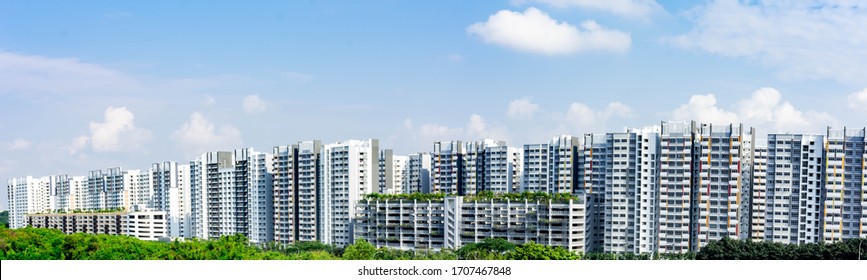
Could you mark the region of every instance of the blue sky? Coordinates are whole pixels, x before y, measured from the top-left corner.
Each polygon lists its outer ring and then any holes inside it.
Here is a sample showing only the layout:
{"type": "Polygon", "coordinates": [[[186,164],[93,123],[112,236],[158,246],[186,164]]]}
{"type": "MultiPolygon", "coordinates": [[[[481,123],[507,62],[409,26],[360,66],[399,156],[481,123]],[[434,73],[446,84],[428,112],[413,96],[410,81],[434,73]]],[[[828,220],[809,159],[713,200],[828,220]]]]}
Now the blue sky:
{"type": "MultiPolygon", "coordinates": [[[[402,154],[431,150],[433,140],[497,138],[514,145],[544,142],[556,135],[614,131],[657,124],[663,120],[694,120],[718,123],[739,122],[758,128],[760,134],[787,131],[822,132],[825,126],[867,126],[867,12],[867,4],[843,1],[799,1],[505,0],[501,1],[265,1],[241,4],[208,1],[84,2],[30,1],[0,1],[0,180],[21,176],[84,175],[89,170],[118,166],[140,170],[159,160],[187,161],[205,150],[251,147],[268,152],[271,147],[311,139],[330,141],[373,138],[402,154]]],[[[7,208],[4,187],[0,208],[7,208]]]]}

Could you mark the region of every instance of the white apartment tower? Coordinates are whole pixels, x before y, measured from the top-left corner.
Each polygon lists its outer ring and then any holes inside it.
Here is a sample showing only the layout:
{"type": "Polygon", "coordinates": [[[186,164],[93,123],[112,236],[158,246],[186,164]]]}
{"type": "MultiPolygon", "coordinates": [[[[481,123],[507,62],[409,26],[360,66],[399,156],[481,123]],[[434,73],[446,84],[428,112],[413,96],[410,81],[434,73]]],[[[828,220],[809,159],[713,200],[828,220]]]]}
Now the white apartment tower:
{"type": "Polygon", "coordinates": [[[520,191],[522,168],[522,150],[514,147],[506,146],[499,146],[487,147],[485,150],[484,163],[484,190],[491,191],[495,193],[514,193],[520,191]]]}
{"type": "Polygon", "coordinates": [[[274,241],[281,243],[292,243],[300,241],[322,241],[318,230],[319,226],[323,221],[318,206],[323,189],[321,168],[322,164],[321,160],[322,146],[321,142],[317,140],[303,141],[293,145],[273,147],[273,166],[274,178],[273,182],[274,230],[274,241]]]}
{"type": "Polygon", "coordinates": [[[238,149],[234,151],[207,152],[190,163],[192,225],[195,230],[195,237],[205,239],[217,238],[223,235],[244,234],[253,242],[266,242],[273,238],[273,225],[272,184],[270,156],[250,149],[238,149]]]}
{"type": "Polygon", "coordinates": [[[549,190],[553,192],[564,193],[575,193],[576,184],[575,180],[577,173],[576,158],[578,155],[580,143],[578,138],[568,135],[554,137],[549,143],[548,148],[549,156],[548,154],[549,165],[548,169],[549,173],[548,177],[549,181],[549,190]]]}
{"type": "Polygon", "coordinates": [[[695,241],[696,235],[694,223],[697,221],[696,206],[693,202],[696,195],[694,186],[696,182],[694,166],[696,152],[694,143],[698,131],[694,122],[663,122],[661,126],[660,143],[660,163],[659,230],[659,253],[684,253],[698,250],[695,241]]]}
{"type": "Polygon", "coordinates": [[[819,135],[787,134],[769,134],[768,139],[766,177],[764,200],[760,194],[756,194],[753,203],[760,210],[753,213],[753,220],[760,226],[754,230],[763,233],[762,240],[792,244],[814,243],[821,240],[822,228],[821,220],[822,200],[823,137],[819,135]]]}
{"type": "Polygon", "coordinates": [[[867,183],[865,183],[865,160],[867,156],[865,134],[865,128],[857,129],[835,129],[827,128],[825,178],[825,192],[823,215],[824,222],[823,229],[825,242],[834,242],[852,238],[867,237],[864,226],[867,221],[867,183]]]}
{"type": "Polygon", "coordinates": [[[548,144],[525,144],[523,148],[523,169],[522,176],[521,191],[532,192],[536,192],[553,193],[548,187],[549,164],[548,160],[549,152],[549,148],[548,144]]]}
{"type": "Polygon", "coordinates": [[[388,149],[384,149],[380,151],[379,162],[379,193],[394,194],[398,194],[403,193],[407,172],[407,166],[408,156],[398,156],[394,155],[392,150],[388,149]]]}
{"type": "Polygon", "coordinates": [[[722,125],[702,124],[696,139],[696,154],[697,160],[695,168],[697,183],[693,189],[697,196],[695,201],[698,211],[696,232],[697,236],[697,244],[700,249],[711,241],[727,237],[735,239],[746,238],[748,234],[749,222],[749,208],[743,208],[745,199],[749,199],[748,182],[743,176],[744,142],[745,138],[742,125],[722,125]]]}
{"type": "Polygon", "coordinates": [[[9,226],[13,229],[25,227],[26,223],[25,214],[32,214],[45,213],[52,210],[50,203],[51,199],[50,181],[49,177],[36,178],[29,176],[25,177],[15,178],[7,180],[7,189],[9,216],[9,226]]]}
{"type": "Polygon", "coordinates": [[[353,243],[354,220],[357,202],[366,194],[377,193],[379,189],[379,144],[377,139],[371,139],[363,141],[353,140],[325,145],[323,149],[323,180],[324,184],[323,193],[320,197],[320,213],[322,213],[324,222],[320,224],[320,230],[323,242],[337,246],[343,247],[353,243]]]}
{"type": "Polygon", "coordinates": [[[403,192],[408,194],[415,193],[431,193],[432,158],[430,153],[418,153],[416,154],[409,154],[407,162],[405,187],[403,192]]]}

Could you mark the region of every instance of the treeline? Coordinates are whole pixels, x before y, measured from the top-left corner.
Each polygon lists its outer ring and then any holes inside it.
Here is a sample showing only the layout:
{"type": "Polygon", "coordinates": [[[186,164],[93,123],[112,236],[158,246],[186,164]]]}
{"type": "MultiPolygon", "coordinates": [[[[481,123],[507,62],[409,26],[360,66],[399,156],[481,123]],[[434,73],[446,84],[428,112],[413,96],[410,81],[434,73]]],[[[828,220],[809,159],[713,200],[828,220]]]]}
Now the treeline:
{"type": "Polygon", "coordinates": [[[858,260],[867,257],[867,238],[852,239],[831,243],[787,244],[768,242],[755,242],[748,240],[736,240],[725,238],[710,243],[706,246],[696,255],[696,259],[703,260],[858,260]]]}
{"type": "Polygon", "coordinates": [[[7,260],[316,260],[564,260],[717,260],[854,260],[864,256],[859,255],[867,252],[867,239],[854,239],[841,242],[826,244],[785,245],[778,243],[742,241],[727,239],[711,242],[698,253],[653,255],[643,254],[575,253],[560,247],[552,247],[534,243],[518,245],[499,239],[486,239],[480,243],[468,244],[457,250],[426,251],[422,250],[408,251],[376,247],[364,240],[358,240],[355,244],[342,248],[316,242],[303,242],[289,245],[273,243],[253,245],[242,235],[224,236],[215,240],[196,240],[165,242],[145,241],[127,236],[99,235],[79,233],[67,235],[56,229],[45,229],[27,228],[12,230],[4,228],[0,234],[0,259],[7,260]]]}

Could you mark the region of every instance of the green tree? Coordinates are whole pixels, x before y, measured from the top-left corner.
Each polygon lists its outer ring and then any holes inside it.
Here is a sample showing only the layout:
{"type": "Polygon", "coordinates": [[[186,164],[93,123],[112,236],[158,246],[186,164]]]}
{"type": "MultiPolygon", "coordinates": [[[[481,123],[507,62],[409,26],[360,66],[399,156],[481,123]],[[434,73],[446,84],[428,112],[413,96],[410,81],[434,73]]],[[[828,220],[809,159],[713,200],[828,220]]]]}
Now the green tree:
{"type": "Polygon", "coordinates": [[[536,242],[529,242],[516,247],[514,251],[507,253],[506,258],[512,260],[578,260],[582,258],[577,254],[560,247],[551,247],[535,243],[536,242]]]}
{"type": "Polygon", "coordinates": [[[377,251],[375,247],[364,239],[358,239],[355,243],[346,247],[343,255],[343,259],[350,260],[373,260],[377,251]]]}

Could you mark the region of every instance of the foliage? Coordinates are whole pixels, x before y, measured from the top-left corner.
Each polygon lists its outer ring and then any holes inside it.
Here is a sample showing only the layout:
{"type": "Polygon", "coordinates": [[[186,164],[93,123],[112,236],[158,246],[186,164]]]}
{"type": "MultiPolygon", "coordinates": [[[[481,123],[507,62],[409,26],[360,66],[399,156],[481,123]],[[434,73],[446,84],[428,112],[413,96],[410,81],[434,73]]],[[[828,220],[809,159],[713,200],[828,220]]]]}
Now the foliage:
{"type": "Polygon", "coordinates": [[[550,247],[535,243],[531,241],[516,247],[515,250],[506,254],[506,258],[512,260],[580,260],[581,256],[562,247],[550,247]]]}
{"type": "Polygon", "coordinates": [[[443,193],[423,193],[401,194],[387,194],[371,193],[364,196],[363,200],[408,200],[431,201],[442,201],[447,196],[443,193]]]}
{"type": "Polygon", "coordinates": [[[354,244],[347,246],[343,255],[343,258],[349,260],[369,260],[374,259],[375,255],[377,251],[376,247],[371,244],[363,239],[358,239],[354,244]]]}
{"type": "Polygon", "coordinates": [[[4,228],[8,228],[9,226],[9,212],[7,211],[4,211],[0,212],[0,227],[4,228]]]}
{"type": "Polygon", "coordinates": [[[456,251],[458,258],[465,260],[501,260],[506,259],[506,253],[515,250],[515,245],[501,238],[487,238],[479,243],[471,243],[465,245],[456,251]]]}
{"type": "Polygon", "coordinates": [[[546,201],[551,200],[560,202],[565,201],[578,199],[577,197],[567,193],[559,193],[551,194],[544,192],[532,192],[510,193],[497,194],[491,191],[482,191],[471,196],[467,196],[467,200],[470,201],[504,199],[513,200],[546,201]]]}
{"type": "Polygon", "coordinates": [[[698,252],[695,259],[704,260],[854,260],[867,257],[867,238],[855,239],[849,239],[844,241],[831,243],[797,244],[786,244],[770,242],[754,242],[750,240],[735,240],[726,238],[709,243],[698,252]]]}

